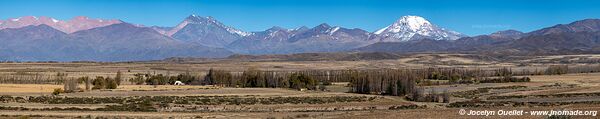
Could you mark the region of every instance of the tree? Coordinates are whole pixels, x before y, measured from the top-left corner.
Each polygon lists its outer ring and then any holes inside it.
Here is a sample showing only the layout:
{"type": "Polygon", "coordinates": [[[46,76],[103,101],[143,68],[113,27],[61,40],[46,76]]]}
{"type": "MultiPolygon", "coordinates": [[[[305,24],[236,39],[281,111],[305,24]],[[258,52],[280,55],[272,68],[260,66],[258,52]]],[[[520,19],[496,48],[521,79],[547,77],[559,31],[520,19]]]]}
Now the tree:
{"type": "Polygon", "coordinates": [[[209,71],[205,77],[204,80],[205,83],[210,85],[214,85],[216,81],[215,80],[214,76],[212,76],[216,74],[213,73],[213,69],[211,68],[210,67],[209,71]]]}
{"type": "Polygon", "coordinates": [[[195,79],[196,81],[197,77],[192,75],[189,71],[186,71],[186,73],[180,74],[175,77],[171,77],[174,79],[171,81],[175,82],[173,81],[180,81],[186,84],[191,84],[195,79]]]}
{"type": "Polygon", "coordinates": [[[91,88],[91,83],[92,83],[89,77],[85,76],[86,77],[80,77],[79,80],[84,82],[85,84],[85,90],[90,90],[91,88]]]}
{"type": "Polygon", "coordinates": [[[249,68],[249,69],[243,72],[242,75],[242,83],[243,87],[264,87],[263,82],[260,81],[262,77],[261,75],[261,71],[256,69],[257,68],[249,68]]]}
{"type": "Polygon", "coordinates": [[[55,80],[57,81],[54,81],[58,84],[63,83],[61,82],[65,82],[63,81],[66,80],[66,79],[68,75],[69,74],[58,72],[56,75],[56,79],[55,80]]]}
{"type": "Polygon", "coordinates": [[[313,79],[313,78],[303,74],[299,73],[292,73],[294,74],[290,75],[289,82],[290,80],[290,86],[289,88],[299,89],[304,88],[306,88],[310,90],[315,90],[316,88],[317,81],[313,79]]]}
{"type": "Polygon", "coordinates": [[[134,77],[129,79],[129,82],[133,83],[137,85],[141,85],[144,84],[144,83],[146,79],[145,80],[145,75],[141,73],[136,73],[138,74],[134,74],[134,77]]]}
{"type": "Polygon", "coordinates": [[[93,87],[92,89],[104,89],[106,87],[107,83],[105,79],[103,78],[105,77],[99,76],[97,77],[92,81],[93,87]]]}
{"type": "Polygon", "coordinates": [[[79,91],[80,89],[79,90],[78,80],[72,79],[68,79],[64,80],[64,92],[68,93],[75,92],[79,91]]]}
{"type": "Polygon", "coordinates": [[[116,84],[119,85],[121,84],[122,78],[122,73],[119,69],[119,71],[117,71],[117,73],[115,77],[116,84]]]}
{"type": "Polygon", "coordinates": [[[232,82],[231,81],[232,76],[231,73],[221,70],[214,70],[211,68],[208,73],[205,77],[205,83],[211,85],[218,85],[222,86],[231,85],[232,82]]]}
{"type": "Polygon", "coordinates": [[[147,74],[148,78],[146,80],[146,84],[151,85],[163,85],[171,83],[175,82],[174,81],[170,81],[171,79],[169,77],[162,74],[152,75],[147,74]]]}
{"type": "Polygon", "coordinates": [[[108,77],[105,79],[107,84],[105,87],[105,89],[116,89],[118,85],[117,81],[116,80],[109,77],[108,77]]]}

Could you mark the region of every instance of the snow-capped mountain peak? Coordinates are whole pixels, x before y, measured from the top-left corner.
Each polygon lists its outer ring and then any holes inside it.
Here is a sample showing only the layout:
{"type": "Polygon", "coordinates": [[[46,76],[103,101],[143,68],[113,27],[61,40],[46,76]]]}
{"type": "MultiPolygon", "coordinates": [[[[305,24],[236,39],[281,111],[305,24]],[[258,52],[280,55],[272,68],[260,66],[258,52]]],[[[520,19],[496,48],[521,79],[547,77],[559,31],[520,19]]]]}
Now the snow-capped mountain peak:
{"type": "Polygon", "coordinates": [[[201,17],[196,15],[192,15],[185,19],[188,23],[202,24],[213,24],[226,29],[228,32],[240,35],[241,36],[247,36],[253,34],[249,32],[246,32],[236,29],[232,27],[227,26],[218,21],[214,18],[210,16],[206,17],[201,17]]]}
{"type": "Polygon", "coordinates": [[[186,19],[176,26],[171,29],[167,31],[165,31],[158,29],[156,30],[168,36],[171,36],[179,31],[189,24],[195,24],[210,25],[214,25],[223,28],[229,32],[241,36],[247,36],[252,34],[252,33],[239,30],[232,27],[227,26],[221,23],[214,18],[209,16],[208,17],[204,17],[193,14],[189,16],[186,19]]]}
{"type": "Polygon", "coordinates": [[[455,40],[459,38],[465,36],[457,32],[448,30],[440,28],[430,22],[424,18],[419,16],[414,16],[408,15],[410,16],[404,16],[402,17],[392,24],[373,33],[382,36],[384,41],[408,41],[412,39],[417,36],[421,38],[422,37],[437,40],[455,40]]]}
{"type": "Polygon", "coordinates": [[[379,30],[374,34],[380,34],[387,31],[388,32],[393,32],[395,33],[400,32],[404,30],[418,31],[422,28],[424,28],[428,29],[432,27],[431,23],[422,17],[416,16],[404,16],[398,20],[393,24],[385,28],[379,30]]]}
{"type": "Polygon", "coordinates": [[[154,27],[155,30],[166,35],[171,37],[182,41],[198,43],[198,44],[210,47],[222,48],[234,41],[244,37],[252,35],[254,33],[247,32],[225,25],[212,17],[204,17],[196,15],[191,15],[186,18],[178,25],[172,28],[164,28],[154,27]]]}
{"type": "Polygon", "coordinates": [[[72,33],[78,31],[90,29],[114,24],[123,23],[122,21],[118,20],[111,20],[93,19],[83,16],[74,17],[74,18],[68,21],[63,21],[48,17],[42,16],[36,17],[38,16],[25,16],[21,17],[8,19],[0,22],[0,29],[13,28],[19,28],[32,25],[35,26],[44,24],[61,31],[67,33],[72,33]]]}

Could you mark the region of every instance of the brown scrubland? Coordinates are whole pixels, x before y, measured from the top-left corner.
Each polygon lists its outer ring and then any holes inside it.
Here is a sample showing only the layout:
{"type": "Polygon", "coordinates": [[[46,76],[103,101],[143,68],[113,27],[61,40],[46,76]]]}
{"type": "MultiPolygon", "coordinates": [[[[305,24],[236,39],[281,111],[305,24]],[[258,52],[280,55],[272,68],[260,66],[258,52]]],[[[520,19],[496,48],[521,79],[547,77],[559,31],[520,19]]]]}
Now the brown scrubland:
{"type": "MultiPolygon", "coordinates": [[[[410,54],[392,59],[346,60],[308,60],[304,61],[273,59],[265,60],[249,59],[179,60],[175,62],[168,60],[135,62],[0,62],[0,118],[267,118],[271,119],[312,118],[507,118],[506,116],[466,116],[459,113],[460,109],[478,110],[599,110],[600,104],[600,56],[592,55],[525,56],[515,57],[494,57],[466,54],[410,54]]],[[[591,116],[540,116],[522,115],[509,118],[598,118],[591,116]]]]}

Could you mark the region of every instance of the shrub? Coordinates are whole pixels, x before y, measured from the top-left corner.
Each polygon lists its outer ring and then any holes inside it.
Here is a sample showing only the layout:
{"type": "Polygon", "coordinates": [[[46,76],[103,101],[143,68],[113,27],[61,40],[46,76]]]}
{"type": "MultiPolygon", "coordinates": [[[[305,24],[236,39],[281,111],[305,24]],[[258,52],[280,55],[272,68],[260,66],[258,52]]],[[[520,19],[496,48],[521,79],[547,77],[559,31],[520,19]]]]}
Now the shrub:
{"type": "Polygon", "coordinates": [[[116,89],[118,86],[118,84],[116,80],[109,77],[105,78],[100,76],[99,77],[95,77],[97,78],[93,80],[92,84],[94,85],[92,89],[116,89]]]}
{"type": "Polygon", "coordinates": [[[171,78],[170,81],[174,81],[169,84],[175,83],[173,82],[175,81],[180,81],[186,84],[191,84],[193,81],[198,80],[197,76],[191,75],[191,73],[189,72],[185,72],[187,73],[179,74],[180,75],[169,77],[171,78]]]}
{"type": "Polygon", "coordinates": [[[332,82],[328,80],[323,80],[325,81],[321,81],[322,85],[327,85],[325,86],[329,85],[332,85],[332,82]]]}
{"type": "Polygon", "coordinates": [[[19,116],[18,119],[30,119],[30,117],[26,115],[21,115],[23,116],[19,116]]]}
{"type": "Polygon", "coordinates": [[[108,89],[116,89],[118,85],[118,83],[116,79],[112,79],[109,77],[105,79],[107,83],[107,84],[105,88],[108,89]]]}
{"type": "Polygon", "coordinates": [[[175,82],[174,79],[172,81],[169,77],[162,74],[153,75],[147,74],[146,73],[147,78],[146,80],[146,84],[151,85],[163,85],[170,84],[175,82]]]}
{"type": "Polygon", "coordinates": [[[523,77],[519,78],[513,77],[502,77],[498,78],[485,78],[479,81],[481,83],[499,83],[516,82],[530,82],[531,79],[528,77],[523,77]]]}
{"type": "Polygon", "coordinates": [[[129,82],[133,83],[137,85],[141,85],[144,84],[145,80],[145,75],[141,73],[136,73],[138,74],[134,74],[134,77],[129,79],[129,82]]]}
{"type": "Polygon", "coordinates": [[[54,89],[54,91],[52,93],[52,95],[58,95],[62,93],[64,93],[63,89],[59,88],[58,88],[54,89]]]}
{"type": "Polygon", "coordinates": [[[322,83],[318,85],[318,89],[321,91],[327,91],[327,87],[322,83]]]}
{"type": "Polygon", "coordinates": [[[99,76],[97,77],[92,81],[93,87],[92,89],[104,89],[106,87],[107,83],[105,79],[104,78],[104,77],[99,76]]]}

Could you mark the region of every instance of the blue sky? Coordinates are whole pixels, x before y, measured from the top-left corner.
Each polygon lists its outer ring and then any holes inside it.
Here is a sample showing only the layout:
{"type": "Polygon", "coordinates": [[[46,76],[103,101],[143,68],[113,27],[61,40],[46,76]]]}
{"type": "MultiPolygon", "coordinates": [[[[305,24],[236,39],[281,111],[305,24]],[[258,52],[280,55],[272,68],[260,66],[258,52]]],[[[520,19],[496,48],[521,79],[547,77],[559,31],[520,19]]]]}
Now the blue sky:
{"type": "Polygon", "coordinates": [[[488,34],[500,30],[514,29],[522,31],[529,31],[558,24],[563,24],[587,18],[600,18],[600,1],[594,0],[444,0],[313,0],[0,0],[0,19],[5,19],[31,15],[38,16],[48,16],[63,20],[70,19],[75,16],[87,16],[95,18],[118,19],[137,24],[165,26],[174,26],[186,17],[192,14],[203,16],[212,16],[227,25],[247,31],[259,31],[267,29],[273,26],[279,26],[287,28],[294,28],[302,26],[312,27],[322,23],[327,23],[333,26],[341,26],[349,28],[359,28],[369,31],[374,31],[390,24],[400,17],[406,15],[416,15],[424,17],[438,26],[470,35],[488,34]]]}

